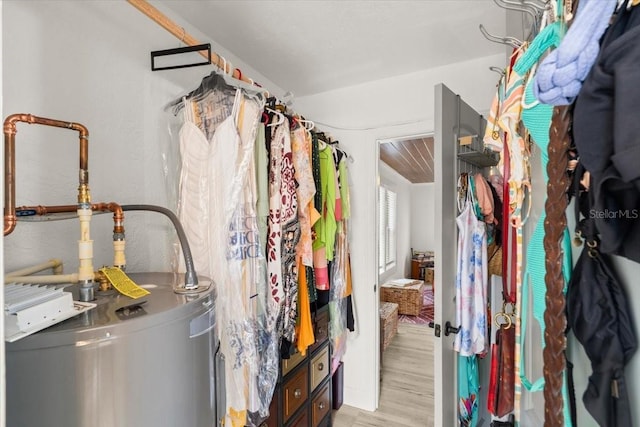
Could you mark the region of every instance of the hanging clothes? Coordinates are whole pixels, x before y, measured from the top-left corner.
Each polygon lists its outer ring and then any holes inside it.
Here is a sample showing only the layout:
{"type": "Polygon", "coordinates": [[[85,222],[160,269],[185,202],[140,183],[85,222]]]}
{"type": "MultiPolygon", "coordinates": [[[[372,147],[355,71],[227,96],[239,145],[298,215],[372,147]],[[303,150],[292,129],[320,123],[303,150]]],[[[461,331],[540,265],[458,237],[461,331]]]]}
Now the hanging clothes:
{"type": "MultiPolygon", "coordinates": [[[[535,64],[549,48],[558,46],[565,31],[565,25],[560,19],[543,28],[514,65],[514,71],[520,75],[529,74],[523,93],[521,120],[531,136],[533,141],[539,148],[544,187],[548,181],[547,171],[549,135],[553,110],[553,106],[541,103],[534,97],[534,86],[535,64]]],[[[541,349],[545,347],[544,333],[545,329],[544,313],[546,308],[545,259],[545,252],[543,247],[545,214],[544,210],[540,215],[527,246],[525,268],[522,284],[520,311],[521,329],[519,340],[519,370],[521,383],[529,391],[542,391],[544,387],[544,377],[532,382],[526,377],[525,362],[527,353],[524,348],[528,331],[527,322],[531,304],[533,317],[541,328],[541,349]],[[533,300],[529,304],[529,294],[533,300]]],[[[562,245],[563,249],[563,271],[566,285],[568,284],[572,268],[571,259],[571,248],[569,232],[565,228],[562,245]]],[[[566,374],[562,390],[564,405],[565,426],[572,426],[571,408],[566,374]]]]}
{"type": "Polygon", "coordinates": [[[287,250],[287,256],[292,254],[299,239],[299,227],[297,227],[297,197],[296,193],[288,122],[286,121],[280,125],[276,126],[270,145],[269,194],[270,198],[268,242],[267,246],[269,277],[273,297],[276,302],[283,304],[287,290],[287,286],[291,285],[291,275],[294,270],[291,266],[292,259],[283,259],[283,250],[287,250]]]}
{"type": "Polygon", "coordinates": [[[261,251],[266,254],[266,247],[268,226],[269,206],[269,177],[268,172],[269,164],[266,142],[265,126],[259,125],[256,133],[255,150],[255,171],[257,190],[256,210],[258,217],[258,224],[260,236],[261,251]]]}
{"type": "Polygon", "coordinates": [[[293,164],[295,172],[295,178],[297,185],[296,191],[298,202],[298,210],[300,225],[300,240],[296,248],[297,255],[301,257],[303,266],[313,266],[313,245],[311,228],[313,224],[319,218],[319,214],[315,212],[312,215],[313,201],[316,191],[315,183],[313,177],[311,153],[311,140],[308,132],[302,126],[298,125],[291,131],[291,144],[293,156],[293,164]]]}
{"type": "Polygon", "coordinates": [[[475,427],[478,422],[479,390],[480,391],[478,364],[477,356],[463,356],[459,354],[457,366],[458,390],[459,399],[458,402],[458,419],[460,427],[475,427]]]}
{"type": "Polygon", "coordinates": [[[336,199],[336,189],[335,166],[331,147],[325,143],[324,147],[319,152],[320,178],[321,206],[320,210],[321,216],[314,225],[315,238],[313,242],[314,258],[314,266],[316,282],[316,287],[321,290],[329,290],[329,280],[328,261],[333,260],[334,248],[336,238],[337,224],[335,215],[336,199]]]}
{"type": "Polygon", "coordinates": [[[288,359],[290,352],[290,347],[295,339],[295,327],[297,315],[298,281],[296,265],[296,247],[300,238],[300,225],[298,219],[298,205],[289,124],[289,120],[284,120],[282,124],[276,125],[271,141],[270,150],[269,190],[270,194],[269,236],[267,248],[268,252],[267,256],[270,283],[274,300],[280,304],[282,308],[281,318],[282,342],[281,355],[288,359]]]}
{"type": "Polygon", "coordinates": [[[322,213],[322,204],[323,206],[320,166],[320,142],[318,137],[316,133],[312,133],[312,169],[316,191],[314,198],[314,206],[317,212],[322,213]]]}
{"type": "Polygon", "coordinates": [[[610,18],[617,5],[617,0],[592,0],[579,3],[575,20],[559,47],[546,56],[540,65],[536,75],[534,89],[537,99],[544,103],[552,105],[568,105],[572,103],[580,91],[582,84],[594,63],[598,54],[600,39],[609,24],[610,18]]]}
{"type": "Polygon", "coordinates": [[[296,326],[296,348],[301,355],[306,355],[307,350],[310,345],[314,344],[315,340],[309,300],[309,289],[307,285],[307,271],[299,256],[298,259],[299,284],[298,291],[298,312],[299,316],[298,323],[296,326]]]}
{"type": "Polygon", "coordinates": [[[346,291],[347,281],[347,270],[346,265],[348,261],[347,250],[346,227],[343,220],[337,224],[338,229],[337,231],[335,256],[331,264],[331,284],[329,294],[329,311],[330,315],[329,336],[331,340],[332,352],[332,371],[336,369],[339,362],[346,351],[346,342],[348,335],[348,316],[347,304],[351,301],[343,297],[346,291]]]}
{"type": "Polygon", "coordinates": [[[590,173],[590,183],[586,192],[576,192],[576,229],[585,240],[586,244],[575,267],[567,296],[568,323],[590,359],[593,371],[583,398],[584,406],[600,426],[619,425],[633,425],[632,410],[624,369],[636,351],[638,345],[628,298],[613,269],[613,264],[607,254],[617,254],[640,263],[640,229],[637,218],[640,211],[640,182],[637,165],[640,158],[637,144],[638,124],[637,116],[628,109],[636,106],[640,95],[637,85],[640,56],[640,8],[629,2],[629,7],[621,7],[602,40],[599,54],[583,85],[575,104],[573,129],[580,160],[576,173],[579,180],[583,167],[590,173]],[[584,218],[578,222],[580,210],[584,218]]]}
{"type": "Polygon", "coordinates": [[[487,245],[485,223],[478,220],[474,211],[474,197],[470,182],[467,183],[466,199],[462,205],[462,209],[456,220],[458,231],[458,242],[456,288],[456,324],[461,327],[454,341],[454,350],[458,352],[463,356],[471,356],[477,354],[486,354],[488,347],[487,312],[486,314],[488,273],[487,256],[487,245]]]}
{"type": "MultiPolygon", "coordinates": [[[[507,71],[504,101],[498,123],[505,135],[505,143],[504,150],[508,150],[509,166],[509,175],[507,179],[509,207],[509,217],[505,219],[511,226],[514,231],[515,253],[515,269],[510,280],[515,280],[516,291],[514,313],[515,313],[516,363],[515,370],[516,374],[514,404],[514,414],[517,424],[520,419],[520,409],[521,387],[519,366],[521,323],[521,304],[523,252],[522,248],[523,238],[523,226],[530,212],[523,210],[525,203],[525,199],[531,197],[531,185],[529,156],[530,156],[528,144],[519,132],[518,126],[522,108],[522,98],[524,91],[524,78],[513,69],[513,65],[518,61],[528,45],[524,43],[520,48],[515,50],[511,58],[511,66],[507,71]]],[[[531,203],[527,203],[530,209],[531,203]]]]}
{"type": "Polygon", "coordinates": [[[640,131],[639,121],[633,112],[640,98],[640,91],[636,83],[639,77],[638,68],[640,61],[640,44],[637,39],[640,32],[640,7],[634,6],[629,9],[622,7],[613,23],[603,38],[599,57],[586,79],[575,104],[573,129],[580,160],[591,174],[591,187],[595,199],[593,207],[598,214],[595,220],[601,240],[601,253],[620,255],[640,263],[640,176],[637,165],[640,161],[640,152],[636,137],[640,131]]]}
{"type": "Polygon", "coordinates": [[[341,207],[342,219],[350,219],[350,198],[347,160],[348,158],[347,154],[343,151],[337,148],[338,156],[339,159],[338,164],[340,189],[341,207]]]}
{"type": "Polygon", "coordinates": [[[226,358],[224,367],[225,393],[224,424],[233,427],[258,426],[266,419],[279,373],[280,357],[289,357],[294,347],[303,355],[315,340],[311,316],[312,302],[316,301],[316,255],[321,253],[324,266],[324,282],[318,287],[333,288],[329,313],[334,349],[333,365],[338,363],[346,348],[347,331],[354,328],[352,311],[345,308],[346,294],[351,298],[351,276],[348,264],[347,228],[345,221],[349,214],[346,164],[340,164],[346,154],[337,148],[322,144],[301,126],[289,127],[296,119],[281,120],[285,114],[271,110],[279,119],[275,124],[263,116],[265,102],[262,95],[228,85],[221,76],[214,73],[204,78],[200,86],[171,107],[176,115],[181,110],[184,121],[179,133],[180,176],[177,212],[187,234],[198,273],[211,278],[216,285],[216,332],[220,341],[220,351],[226,358]],[[268,123],[261,125],[261,117],[268,123]]]}
{"type": "MultiPolygon", "coordinates": [[[[189,97],[184,97],[181,102],[183,117],[183,123],[179,131],[180,177],[178,189],[179,195],[177,214],[183,226],[190,245],[195,269],[198,273],[210,277],[209,254],[210,245],[209,236],[207,232],[209,217],[202,214],[208,212],[209,198],[210,142],[216,130],[231,114],[236,94],[234,89],[224,83],[219,75],[213,73],[204,79],[200,87],[189,97]]],[[[178,271],[185,272],[184,257],[178,256],[178,271]]]]}
{"type": "Polygon", "coordinates": [[[301,354],[306,354],[307,347],[315,342],[310,311],[310,289],[307,268],[313,267],[313,256],[311,227],[319,216],[313,206],[313,198],[316,192],[311,162],[311,138],[307,130],[297,123],[291,134],[292,158],[295,172],[296,188],[298,203],[298,214],[300,226],[300,239],[296,247],[296,251],[298,278],[298,320],[295,327],[296,347],[301,354]]]}
{"type": "Polygon", "coordinates": [[[257,351],[252,319],[251,297],[256,282],[243,280],[243,276],[253,277],[248,273],[259,271],[259,267],[251,264],[255,257],[246,256],[259,249],[244,246],[246,241],[238,238],[238,224],[254,223],[256,228],[245,232],[259,234],[255,221],[247,221],[245,209],[252,199],[252,186],[248,185],[256,130],[262,106],[256,102],[244,100],[241,91],[237,89],[232,114],[219,125],[212,137],[210,159],[209,225],[210,241],[218,243],[211,245],[210,252],[211,277],[217,286],[217,316],[221,350],[228,360],[225,364],[226,396],[226,418],[229,425],[241,427],[246,424],[248,410],[259,410],[257,402],[249,402],[250,396],[256,394],[247,380],[251,371],[257,372],[257,351]],[[243,121],[247,127],[240,125],[241,129],[246,129],[244,141],[238,130],[238,121],[243,121]]]}

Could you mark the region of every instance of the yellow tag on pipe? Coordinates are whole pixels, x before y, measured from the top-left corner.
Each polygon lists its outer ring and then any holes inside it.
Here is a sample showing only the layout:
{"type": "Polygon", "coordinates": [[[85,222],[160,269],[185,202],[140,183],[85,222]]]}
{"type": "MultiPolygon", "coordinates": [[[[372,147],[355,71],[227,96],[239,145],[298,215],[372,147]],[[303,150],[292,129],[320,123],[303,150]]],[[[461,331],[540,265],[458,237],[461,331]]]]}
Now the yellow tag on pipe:
{"type": "Polygon", "coordinates": [[[118,267],[106,267],[98,270],[103,273],[114,288],[124,295],[136,299],[149,294],[149,291],[139,286],[132,280],[118,267]]]}

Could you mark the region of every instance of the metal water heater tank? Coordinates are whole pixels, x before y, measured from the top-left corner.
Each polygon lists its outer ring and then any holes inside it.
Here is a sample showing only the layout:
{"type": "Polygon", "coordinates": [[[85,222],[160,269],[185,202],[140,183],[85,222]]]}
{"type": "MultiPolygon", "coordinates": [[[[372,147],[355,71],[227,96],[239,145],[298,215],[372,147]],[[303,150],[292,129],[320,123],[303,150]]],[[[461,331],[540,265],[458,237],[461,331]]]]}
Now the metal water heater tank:
{"type": "MultiPolygon", "coordinates": [[[[96,308],[13,343],[6,343],[7,426],[18,427],[207,427],[217,425],[216,406],[223,404],[216,401],[217,383],[224,384],[220,367],[215,327],[214,287],[200,294],[188,295],[174,293],[173,286],[183,278],[170,273],[131,273],[129,277],[152,293],[136,300],[118,294],[98,295],[96,308]]],[[[224,387],[220,386],[219,395],[224,395],[224,387]]],[[[77,293],[77,285],[69,288],[77,293]]]]}

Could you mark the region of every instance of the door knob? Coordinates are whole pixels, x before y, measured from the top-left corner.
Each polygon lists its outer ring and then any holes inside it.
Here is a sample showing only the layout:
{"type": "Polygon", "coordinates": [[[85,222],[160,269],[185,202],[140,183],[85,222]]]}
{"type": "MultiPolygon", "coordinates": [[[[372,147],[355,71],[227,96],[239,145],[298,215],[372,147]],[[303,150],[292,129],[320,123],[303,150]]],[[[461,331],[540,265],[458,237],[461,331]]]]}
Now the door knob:
{"type": "Polygon", "coordinates": [[[445,324],[445,336],[449,336],[451,334],[457,334],[459,331],[461,326],[455,327],[454,328],[448,320],[445,324]]]}

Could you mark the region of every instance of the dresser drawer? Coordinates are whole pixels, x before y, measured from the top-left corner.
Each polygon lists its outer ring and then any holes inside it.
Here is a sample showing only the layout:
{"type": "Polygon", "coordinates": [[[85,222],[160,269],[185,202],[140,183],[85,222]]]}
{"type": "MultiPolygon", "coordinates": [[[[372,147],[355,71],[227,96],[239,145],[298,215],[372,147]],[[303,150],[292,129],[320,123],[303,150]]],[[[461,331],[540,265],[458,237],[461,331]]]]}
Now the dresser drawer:
{"type": "Polygon", "coordinates": [[[307,427],[309,424],[309,413],[308,408],[304,408],[306,409],[301,412],[287,427],[307,427]]]}
{"type": "Polygon", "coordinates": [[[322,350],[312,359],[310,368],[311,370],[311,390],[315,390],[316,387],[326,378],[329,373],[330,369],[329,364],[329,347],[327,346],[322,350]]]}
{"type": "Polygon", "coordinates": [[[324,418],[331,408],[330,399],[330,393],[329,384],[326,384],[318,394],[312,401],[312,426],[315,427],[319,426],[321,422],[324,418]]]}
{"type": "Polygon", "coordinates": [[[305,358],[305,356],[303,356],[298,352],[291,355],[289,359],[282,359],[282,376],[284,376],[294,368],[300,364],[305,358]]]}
{"type": "Polygon", "coordinates": [[[315,343],[309,347],[309,351],[312,352],[328,339],[329,332],[329,315],[328,308],[319,312],[316,316],[314,324],[314,331],[315,343]]]}
{"type": "Polygon", "coordinates": [[[283,411],[284,421],[286,422],[296,410],[306,402],[308,395],[308,366],[304,366],[288,380],[286,382],[283,387],[283,394],[284,404],[283,411]]]}

